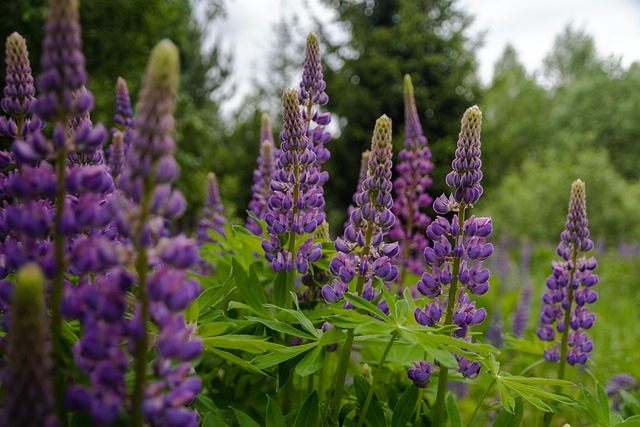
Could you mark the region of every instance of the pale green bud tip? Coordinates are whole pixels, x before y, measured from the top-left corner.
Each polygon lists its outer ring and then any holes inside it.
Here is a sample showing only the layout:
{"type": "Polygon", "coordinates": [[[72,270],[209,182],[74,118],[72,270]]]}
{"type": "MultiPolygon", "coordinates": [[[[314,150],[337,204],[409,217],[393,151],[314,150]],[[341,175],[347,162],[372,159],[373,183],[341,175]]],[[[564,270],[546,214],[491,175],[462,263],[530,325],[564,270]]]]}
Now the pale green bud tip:
{"type": "Polygon", "coordinates": [[[464,118],[463,120],[473,126],[480,126],[482,121],[482,113],[478,106],[474,105],[466,110],[464,114],[464,118]]]}
{"type": "Polygon", "coordinates": [[[22,302],[31,305],[38,306],[42,306],[44,300],[43,291],[45,280],[42,270],[36,263],[30,263],[25,265],[18,270],[16,278],[17,283],[15,289],[14,300],[14,304],[19,304],[22,302]]]}
{"type": "Polygon", "coordinates": [[[262,113],[261,118],[261,125],[264,126],[270,126],[270,119],[268,114],[266,113],[262,113]]]}
{"type": "Polygon", "coordinates": [[[408,98],[414,98],[414,90],[411,78],[409,74],[405,74],[404,79],[404,93],[405,99],[408,98]]]}
{"type": "Polygon", "coordinates": [[[312,32],[310,32],[307,38],[307,47],[314,47],[319,45],[319,40],[316,34],[312,32]]]}
{"type": "Polygon", "coordinates": [[[146,77],[147,83],[152,87],[167,87],[175,88],[178,82],[180,65],[179,52],[174,43],[167,39],[163,39],[152,50],[146,72],[146,77]]]}
{"type": "Polygon", "coordinates": [[[383,145],[391,144],[392,128],[392,121],[387,115],[383,115],[377,119],[374,131],[374,139],[376,139],[383,145]]]}

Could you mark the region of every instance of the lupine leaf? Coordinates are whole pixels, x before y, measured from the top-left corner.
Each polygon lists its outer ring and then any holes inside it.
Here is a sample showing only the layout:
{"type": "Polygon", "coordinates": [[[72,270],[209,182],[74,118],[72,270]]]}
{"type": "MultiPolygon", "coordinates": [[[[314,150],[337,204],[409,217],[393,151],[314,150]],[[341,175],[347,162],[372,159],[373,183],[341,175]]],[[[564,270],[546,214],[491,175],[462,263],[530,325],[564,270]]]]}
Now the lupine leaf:
{"type": "Polygon", "coordinates": [[[600,383],[596,381],[595,388],[596,386],[596,393],[603,417],[602,421],[605,423],[604,426],[610,426],[610,413],[608,397],[604,388],[600,383]]]}
{"type": "Polygon", "coordinates": [[[251,308],[256,312],[262,314],[266,317],[271,317],[269,312],[265,309],[264,305],[267,301],[262,287],[255,274],[255,272],[251,266],[249,276],[235,258],[232,258],[232,272],[235,282],[242,297],[251,308]]]}
{"type": "Polygon", "coordinates": [[[297,336],[301,338],[308,339],[315,339],[315,337],[286,323],[275,320],[264,319],[258,317],[248,316],[246,320],[254,321],[262,324],[275,331],[284,333],[288,335],[297,336]]]}
{"type": "Polygon", "coordinates": [[[240,426],[245,427],[260,427],[260,425],[256,422],[248,415],[240,410],[237,409],[232,407],[237,419],[240,426]]]}
{"type": "Polygon", "coordinates": [[[349,293],[345,293],[344,298],[356,307],[363,309],[379,317],[384,321],[388,321],[391,319],[385,313],[372,303],[358,296],[349,293]]]}
{"type": "Polygon", "coordinates": [[[261,369],[265,369],[279,364],[314,348],[318,344],[314,342],[314,343],[299,345],[301,346],[286,347],[280,350],[274,351],[267,354],[255,357],[252,361],[253,365],[261,369]]]}
{"type": "Polygon", "coordinates": [[[515,402],[515,409],[513,413],[511,413],[505,408],[499,412],[492,426],[495,427],[518,427],[522,421],[523,415],[523,402],[521,398],[517,398],[515,402]]]}
{"type": "Polygon", "coordinates": [[[267,396],[268,400],[266,410],[266,416],[265,421],[266,427],[286,427],[287,425],[286,421],[280,408],[276,402],[268,395],[267,396]]]}
{"type": "Polygon", "coordinates": [[[391,427],[406,427],[406,425],[410,420],[414,412],[419,394],[419,390],[415,385],[410,384],[400,397],[393,411],[391,427]]]}
{"type": "Polygon", "coordinates": [[[279,307],[285,307],[287,300],[287,272],[281,270],[277,275],[275,280],[273,290],[273,296],[274,304],[279,307]]]}
{"type": "Polygon", "coordinates": [[[501,401],[505,411],[510,412],[508,413],[515,414],[515,399],[510,395],[508,390],[502,383],[498,382],[497,385],[500,393],[501,401]]]}
{"type": "Polygon", "coordinates": [[[325,348],[321,346],[318,346],[311,351],[296,365],[295,372],[299,375],[304,377],[312,374],[316,372],[321,369],[324,364],[326,352],[325,348]]]}
{"type": "Polygon", "coordinates": [[[214,322],[210,322],[199,325],[197,331],[199,336],[203,338],[221,335],[228,331],[231,327],[231,323],[225,322],[216,321],[214,322]]]}
{"type": "Polygon", "coordinates": [[[318,397],[317,392],[315,389],[307,398],[304,402],[297,415],[295,420],[294,427],[314,427],[317,425],[318,411],[318,397]]]}
{"type": "Polygon", "coordinates": [[[344,332],[340,329],[336,328],[332,328],[323,333],[318,342],[319,345],[324,346],[336,343],[343,341],[346,337],[344,332]]]}
{"type": "Polygon", "coordinates": [[[625,420],[620,424],[617,425],[617,427],[640,427],[640,415],[635,415],[631,417],[630,417],[625,420]]]}
{"type": "Polygon", "coordinates": [[[461,417],[457,403],[453,393],[448,393],[446,400],[446,409],[448,417],[452,427],[462,427],[462,422],[461,417]]]}
{"type": "Polygon", "coordinates": [[[260,354],[270,350],[280,350],[287,347],[280,344],[267,341],[267,337],[257,337],[253,335],[228,334],[228,335],[217,336],[205,338],[203,340],[204,347],[208,349],[213,348],[221,348],[239,350],[249,352],[249,353],[260,354]]]}
{"type": "MultiPolygon", "coordinates": [[[[372,427],[385,427],[386,423],[383,410],[374,392],[369,407],[366,414],[366,419],[372,427]]],[[[370,384],[361,376],[356,376],[354,379],[354,385],[356,396],[360,406],[360,411],[362,411],[368,393],[370,389],[370,384]]]]}
{"type": "Polygon", "coordinates": [[[247,370],[253,373],[257,373],[269,377],[273,377],[273,376],[259,369],[247,361],[231,353],[215,348],[209,348],[207,350],[247,370]]]}

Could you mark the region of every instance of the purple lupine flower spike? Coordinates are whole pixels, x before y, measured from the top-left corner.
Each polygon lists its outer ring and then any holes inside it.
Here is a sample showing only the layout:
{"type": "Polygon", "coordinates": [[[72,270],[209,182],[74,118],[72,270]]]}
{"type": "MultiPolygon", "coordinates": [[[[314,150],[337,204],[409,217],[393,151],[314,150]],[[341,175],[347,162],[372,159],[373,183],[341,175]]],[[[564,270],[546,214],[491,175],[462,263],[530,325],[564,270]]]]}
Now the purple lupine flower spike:
{"type": "MultiPolygon", "coordinates": [[[[260,152],[257,161],[257,167],[253,172],[252,198],[248,207],[251,212],[259,219],[264,219],[268,208],[268,199],[271,195],[270,183],[274,174],[275,168],[275,147],[269,117],[265,112],[262,116],[262,120],[260,136],[260,152]]],[[[248,217],[246,227],[256,235],[261,236],[263,231],[260,225],[252,217],[248,217]]]]}
{"type": "Polygon", "coordinates": [[[124,138],[122,133],[118,132],[113,135],[113,141],[111,147],[109,159],[109,170],[113,178],[114,182],[117,187],[118,178],[122,173],[125,161],[125,143],[124,138]]]}
{"type": "Polygon", "coordinates": [[[307,38],[303,71],[299,94],[299,100],[302,107],[302,117],[306,125],[306,134],[310,141],[311,147],[316,155],[315,166],[319,175],[318,187],[320,192],[324,191],[323,186],[328,179],[328,173],[321,170],[321,166],[330,158],[330,151],[324,146],[331,140],[331,134],[325,131],[325,127],[331,122],[331,116],[329,112],[321,112],[319,107],[327,104],[329,99],[325,91],[326,83],[323,78],[323,68],[321,62],[320,47],[318,38],[316,34],[310,33],[307,38]],[[312,121],[315,126],[310,126],[312,121]]]}
{"type": "Polygon", "coordinates": [[[207,179],[207,195],[202,218],[199,222],[198,227],[198,244],[201,245],[207,242],[211,242],[215,240],[209,235],[209,230],[213,230],[221,235],[225,235],[224,227],[226,223],[226,219],[223,214],[223,206],[219,191],[217,180],[215,173],[209,172],[207,179]]]}
{"type": "Polygon", "coordinates": [[[584,330],[590,329],[595,321],[595,314],[588,312],[587,306],[598,300],[598,293],[591,288],[598,283],[598,275],[593,273],[598,264],[594,257],[587,258],[586,253],[593,249],[594,243],[589,237],[588,223],[586,211],[585,183],[579,179],[572,183],[567,221],[556,251],[562,260],[552,262],[553,273],[546,280],[547,291],[543,295],[544,304],[541,316],[542,326],[536,331],[540,340],[552,342],[552,346],[545,350],[544,356],[547,361],[560,361],[564,356],[568,364],[573,365],[586,363],[593,344],[584,330]],[[562,337],[558,346],[557,333],[562,337]]]}
{"type": "Polygon", "coordinates": [[[391,194],[392,188],[391,176],[392,162],[391,121],[385,114],[377,120],[373,135],[367,174],[362,184],[361,192],[355,197],[356,208],[350,213],[350,223],[346,228],[343,236],[336,239],[335,248],[338,253],[330,262],[330,269],[336,278],[331,285],[325,285],[321,291],[326,302],[335,302],[342,298],[344,292],[349,291],[349,283],[358,276],[355,292],[365,298],[371,300],[376,296],[373,287],[373,277],[379,277],[384,283],[394,280],[398,273],[397,267],[390,260],[398,254],[398,243],[383,243],[385,235],[394,223],[395,217],[391,210],[393,203],[391,194]]]}
{"type": "Polygon", "coordinates": [[[291,244],[286,248],[281,245],[279,236],[289,232],[289,242],[296,242],[292,234],[300,235],[313,233],[319,225],[325,221],[323,193],[318,190],[319,174],[314,167],[316,157],[306,133],[299,107],[297,91],[289,89],[283,93],[283,127],[280,134],[281,142],[281,154],[278,159],[276,169],[270,185],[273,194],[268,201],[268,210],[265,216],[269,238],[262,241],[262,247],[265,251],[265,256],[276,272],[282,270],[289,272],[296,268],[300,274],[305,274],[309,268],[309,263],[317,261],[322,254],[320,244],[313,244],[313,237],[302,243],[293,260],[291,244]]]}
{"type": "Polygon", "coordinates": [[[11,330],[8,336],[7,367],[3,374],[4,398],[2,412],[0,416],[0,424],[8,426],[49,426],[54,425],[51,376],[53,369],[47,345],[48,333],[46,323],[46,312],[44,292],[45,279],[39,267],[34,263],[23,266],[17,273],[17,282],[13,289],[11,307],[11,330]]]}
{"type": "Polygon", "coordinates": [[[0,102],[0,105],[5,112],[16,120],[19,121],[30,114],[32,104],[35,102],[35,91],[34,80],[32,76],[26,43],[25,39],[18,33],[14,32],[6,39],[6,67],[5,86],[3,92],[4,96],[0,102]]]}
{"type": "Polygon", "coordinates": [[[395,198],[393,210],[397,220],[389,235],[391,239],[399,242],[399,255],[398,264],[400,268],[399,282],[402,283],[407,270],[420,276],[425,270],[421,259],[422,253],[428,242],[424,231],[431,221],[430,217],[424,212],[431,204],[433,200],[426,191],[432,184],[432,179],[427,175],[433,168],[431,161],[431,152],[427,144],[427,139],[423,134],[415,103],[413,87],[410,76],[405,74],[404,85],[405,127],[405,147],[399,152],[399,161],[396,166],[398,177],[394,182],[395,198]]]}
{"type": "Polygon", "coordinates": [[[355,208],[356,202],[356,198],[362,189],[362,184],[367,176],[369,165],[368,167],[370,156],[370,150],[366,150],[361,153],[361,161],[358,179],[355,192],[352,197],[352,202],[347,208],[347,219],[342,227],[346,229],[350,223],[349,219],[352,213],[355,208]]]}
{"type": "Polygon", "coordinates": [[[628,373],[621,373],[613,376],[609,382],[607,382],[605,389],[608,397],[613,400],[613,407],[616,411],[620,411],[620,407],[623,402],[622,391],[629,393],[634,391],[640,389],[640,384],[634,376],[628,373]]]}
{"type": "Polygon", "coordinates": [[[520,265],[522,284],[522,288],[518,302],[515,309],[513,318],[512,331],[514,335],[521,338],[524,334],[529,319],[532,293],[532,285],[529,272],[531,257],[531,244],[527,242],[523,244],[520,257],[520,265]]]}
{"type": "MultiPolygon", "coordinates": [[[[480,156],[480,141],[481,111],[475,106],[466,110],[462,120],[455,158],[452,164],[453,170],[447,177],[446,183],[455,189],[449,197],[442,195],[434,201],[433,208],[439,215],[426,227],[426,234],[433,244],[424,248],[423,255],[431,271],[423,273],[417,285],[417,291],[435,301],[423,309],[417,308],[414,313],[415,318],[418,323],[426,326],[455,324],[459,328],[451,334],[457,338],[471,340],[467,335],[471,326],[481,324],[485,319],[487,314],[485,308],[476,308],[476,301],[470,302],[469,293],[479,296],[484,294],[489,290],[490,271],[483,267],[483,262],[494,252],[493,244],[484,242],[492,232],[492,218],[465,217],[466,210],[476,203],[482,193],[479,181],[482,176],[480,156]],[[450,221],[442,215],[451,211],[456,212],[450,221]],[[439,297],[445,294],[444,304],[439,297]]],[[[454,354],[458,362],[458,371],[466,377],[472,378],[478,375],[480,364],[454,354]]],[[[447,372],[443,371],[439,380],[446,381],[447,372]]],[[[440,403],[444,397],[439,394],[437,399],[440,403]]]]}
{"type": "Polygon", "coordinates": [[[131,144],[133,136],[133,129],[134,125],[133,120],[133,113],[130,98],[126,81],[123,77],[118,77],[116,85],[116,109],[114,117],[114,122],[116,123],[116,127],[111,130],[112,136],[120,132],[123,136],[125,155],[131,144]]]}

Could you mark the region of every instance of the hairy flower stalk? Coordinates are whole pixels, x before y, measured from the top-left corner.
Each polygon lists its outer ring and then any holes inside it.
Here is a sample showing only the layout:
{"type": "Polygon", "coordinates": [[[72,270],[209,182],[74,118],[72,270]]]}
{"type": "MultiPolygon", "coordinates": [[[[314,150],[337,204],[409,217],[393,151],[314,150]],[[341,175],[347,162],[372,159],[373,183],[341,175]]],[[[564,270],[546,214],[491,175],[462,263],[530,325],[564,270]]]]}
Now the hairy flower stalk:
{"type": "Polygon", "coordinates": [[[0,419],[0,425],[20,427],[47,426],[55,425],[53,410],[51,379],[52,365],[47,343],[48,333],[47,329],[44,290],[45,279],[40,268],[34,263],[24,265],[18,272],[12,297],[11,324],[11,332],[8,336],[8,364],[3,376],[4,394],[3,409],[0,419]]]}
{"type": "Polygon", "coordinates": [[[277,272],[283,270],[288,273],[286,289],[286,294],[295,291],[296,270],[301,274],[306,274],[309,269],[309,263],[318,261],[322,255],[321,245],[313,242],[313,237],[307,237],[301,244],[297,238],[313,233],[319,225],[325,221],[324,206],[324,197],[318,186],[320,175],[314,165],[317,158],[309,139],[305,133],[305,129],[299,107],[298,95],[295,90],[287,89],[283,95],[283,128],[280,135],[281,141],[281,151],[270,187],[273,193],[268,202],[268,209],[265,215],[269,237],[262,242],[266,259],[271,262],[273,270],[277,272]]]}
{"type": "Polygon", "coordinates": [[[114,200],[112,208],[117,215],[119,233],[129,237],[137,252],[136,268],[138,309],[132,322],[131,336],[134,340],[135,380],[132,396],[132,426],[141,427],[145,418],[154,426],[164,425],[162,419],[179,419],[182,426],[197,426],[198,413],[183,407],[195,398],[201,386],[188,377],[191,368],[189,363],[202,349],[202,342],[191,338],[192,328],[186,325],[181,312],[199,295],[198,283],[185,279],[186,271],[198,258],[195,242],[182,235],[170,238],[164,237],[164,219],[179,217],[185,209],[185,200],[180,192],[172,188],[172,183],[178,178],[179,168],[173,156],[175,143],[171,135],[175,125],[173,115],[179,71],[179,53],[174,44],[165,39],[153,49],[147,67],[136,113],[136,124],[131,145],[120,181],[120,187],[124,194],[114,200]],[[154,364],[155,382],[147,384],[147,360],[150,336],[146,326],[149,319],[158,326],[157,342],[159,355],[154,364]]]}
{"type": "Polygon", "coordinates": [[[595,321],[595,314],[588,312],[587,305],[595,302],[599,295],[591,288],[598,283],[598,276],[593,273],[598,264],[594,257],[587,258],[587,253],[595,246],[589,236],[588,223],[586,211],[585,183],[578,179],[572,183],[568,214],[565,229],[561,234],[561,239],[555,253],[563,259],[552,263],[553,272],[546,281],[547,290],[543,296],[544,307],[541,316],[542,325],[537,332],[538,337],[545,341],[550,341],[553,345],[543,352],[546,361],[559,362],[559,378],[564,379],[565,362],[571,365],[586,363],[593,344],[584,330],[590,329],[595,321]],[[557,333],[561,338],[558,344],[557,333]]]}
{"type": "Polygon", "coordinates": [[[399,152],[399,161],[396,166],[398,177],[394,182],[395,196],[393,210],[397,220],[389,235],[390,239],[399,242],[399,256],[397,262],[400,271],[397,281],[402,285],[408,271],[421,276],[425,271],[421,256],[428,243],[424,232],[432,219],[423,211],[429,207],[433,200],[426,191],[432,184],[432,179],[427,175],[433,168],[430,149],[427,145],[427,139],[423,133],[415,103],[413,86],[409,75],[405,75],[404,82],[405,130],[405,147],[399,152]]]}
{"type": "MultiPolygon", "coordinates": [[[[336,239],[335,248],[339,254],[330,261],[330,269],[336,278],[331,285],[325,285],[321,291],[326,302],[333,303],[343,298],[344,292],[350,292],[372,301],[377,294],[373,286],[373,280],[375,276],[386,282],[394,281],[398,273],[397,267],[390,260],[398,254],[398,243],[384,243],[384,237],[395,221],[395,217],[391,210],[393,203],[391,194],[392,157],[391,120],[383,114],[376,122],[372,140],[371,150],[366,177],[362,183],[361,191],[355,198],[356,206],[350,216],[350,225],[345,229],[344,236],[336,239]],[[355,279],[355,289],[350,289],[350,285],[355,279]]],[[[336,386],[330,415],[335,418],[339,412],[345,378],[354,338],[354,331],[349,329],[343,351],[336,380],[336,386]]],[[[384,301],[380,308],[386,309],[384,301]]]]}
{"type": "MultiPolygon", "coordinates": [[[[252,198],[249,204],[248,209],[259,219],[264,219],[268,208],[268,200],[271,195],[270,185],[275,169],[275,147],[269,117],[266,113],[263,113],[261,120],[260,145],[260,151],[257,160],[257,168],[253,171],[252,198]]],[[[249,216],[246,223],[246,228],[258,236],[262,236],[263,231],[259,223],[249,216]]]]}
{"type": "MultiPolygon", "coordinates": [[[[481,265],[493,252],[493,245],[484,241],[492,233],[492,223],[490,218],[465,217],[467,209],[472,208],[482,195],[481,148],[480,134],[482,115],[478,107],[474,106],[466,110],[462,119],[461,128],[451,172],[446,177],[446,184],[454,189],[449,197],[442,195],[434,201],[433,207],[438,216],[425,230],[433,245],[424,249],[424,257],[431,270],[423,274],[417,285],[418,292],[434,300],[434,304],[427,304],[425,309],[417,308],[414,314],[418,323],[426,326],[455,324],[459,327],[452,335],[458,338],[470,340],[467,336],[470,327],[482,323],[486,317],[486,309],[476,307],[476,303],[470,301],[468,292],[479,296],[488,292],[490,272],[481,265]],[[452,211],[455,212],[451,222],[442,216],[452,211]],[[438,298],[446,292],[444,303],[438,298]]],[[[441,365],[433,422],[436,427],[441,425],[448,377],[448,367],[441,365]]],[[[455,355],[458,362],[458,370],[464,377],[473,378],[479,374],[480,365],[465,358],[455,355]]]]}
{"type": "Polygon", "coordinates": [[[299,94],[299,100],[302,107],[302,117],[305,124],[306,134],[310,141],[311,147],[316,156],[314,165],[319,177],[317,185],[319,193],[323,194],[323,186],[328,179],[328,173],[321,170],[321,166],[330,158],[330,152],[325,146],[331,139],[331,134],[325,131],[325,126],[331,122],[331,114],[327,112],[320,112],[320,106],[327,105],[329,98],[325,91],[326,83],[323,78],[319,41],[316,34],[310,33],[307,38],[303,71],[299,94]]]}

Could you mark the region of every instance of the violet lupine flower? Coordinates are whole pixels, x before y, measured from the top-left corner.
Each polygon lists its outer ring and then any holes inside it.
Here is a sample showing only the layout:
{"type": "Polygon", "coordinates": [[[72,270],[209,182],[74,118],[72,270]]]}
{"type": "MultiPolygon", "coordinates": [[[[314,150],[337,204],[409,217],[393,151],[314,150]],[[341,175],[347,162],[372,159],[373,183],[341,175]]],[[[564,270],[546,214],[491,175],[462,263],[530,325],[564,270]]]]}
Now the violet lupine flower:
{"type": "Polygon", "coordinates": [[[566,361],[571,365],[587,363],[589,352],[593,349],[593,343],[583,331],[591,328],[595,321],[595,314],[588,312],[587,305],[595,302],[598,298],[598,293],[591,288],[598,283],[598,275],[593,273],[597,265],[596,258],[585,255],[595,246],[589,236],[588,223],[586,211],[585,183],[579,179],[572,183],[570,200],[565,229],[561,234],[561,239],[555,253],[563,259],[552,263],[553,272],[546,281],[547,290],[543,295],[544,306],[541,316],[542,325],[537,331],[538,337],[544,341],[557,342],[544,352],[544,356],[547,361],[559,361],[564,355],[566,344],[566,361]],[[556,332],[562,336],[560,349],[558,345],[556,332]]]}
{"type": "MultiPolygon", "coordinates": [[[[175,143],[171,135],[175,124],[173,116],[179,70],[179,52],[172,42],[164,40],[153,48],[147,67],[136,113],[136,124],[131,145],[120,181],[120,187],[125,196],[118,197],[112,207],[119,216],[117,222],[120,231],[132,236],[132,242],[138,253],[138,263],[146,259],[158,269],[152,274],[144,269],[138,269],[139,282],[148,277],[148,289],[138,289],[148,294],[150,319],[158,326],[157,344],[160,354],[153,367],[157,382],[146,384],[143,402],[135,402],[138,397],[135,391],[133,406],[141,404],[143,413],[153,426],[178,425],[188,427],[197,425],[198,414],[183,407],[191,402],[200,389],[200,381],[192,377],[189,362],[202,351],[202,342],[191,337],[193,328],[186,325],[181,313],[197,296],[200,291],[198,284],[185,278],[186,270],[198,260],[197,243],[181,234],[170,238],[162,237],[165,219],[181,215],[185,208],[185,200],[181,193],[171,187],[180,172],[173,155],[175,143]]],[[[136,370],[146,366],[147,335],[145,314],[147,308],[142,300],[134,317],[131,335],[135,340],[136,370]]],[[[137,380],[135,386],[136,391],[145,385],[137,380]]]]}
{"type": "Polygon", "coordinates": [[[295,236],[313,233],[319,225],[325,221],[325,214],[322,210],[324,206],[324,198],[322,192],[318,190],[319,173],[314,167],[316,157],[306,133],[299,107],[297,91],[289,89],[283,93],[283,128],[280,135],[281,141],[281,154],[278,159],[276,169],[270,185],[273,194],[268,201],[268,210],[265,216],[269,238],[262,241],[266,259],[272,263],[273,270],[277,272],[281,270],[291,272],[294,268],[304,275],[309,269],[309,263],[318,261],[322,255],[321,244],[313,244],[313,236],[302,242],[293,260],[291,242],[295,242],[295,236]],[[289,247],[284,248],[279,237],[288,234],[289,247]]]}
{"type": "Polygon", "coordinates": [[[532,293],[532,284],[529,272],[531,257],[531,244],[527,242],[523,244],[520,257],[520,266],[522,282],[522,289],[520,295],[514,314],[512,328],[512,332],[516,337],[523,337],[529,319],[532,293]]]}
{"type": "Polygon", "coordinates": [[[425,191],[432,185],[432,180],[427,174],[434,168],[431,159],[431,152],[427,144],[427,139],[423,133],[415,103],[413,87],[410,76],[405,74],[404,85],[405,129],[405,147],[399,152],[399,161],[396,166],[398,177],[394,182],[395,195],[393,209],[397,220],[389,235],[390,239],[399,242],[399,253],[398,264],[401,272],[398,279],[402,284],[406,270],[421,276],[425,270],[421,257],[422,253],[428,242],[424,231],[431,221],[430,217],[424,212],[430,205],[434,199],[425,191]]]}
{"type": "Polygon", "coordinates": [[[413,381],[415,386],[419,388],[426,388],[426,387],[430,381],[432,375],[436,370],[434,366],[429,362],[424,360],[414,361],[413,363],[415,367],[408,370],[407,373],[408,377],[413,381]]]}
{"type": "Polygon", "coordinates": [[[29,133],[40,129],[45,125],[38,117],[31,117],[32,107],[35,101],[35,88],[25,39],[19,33],[15,32],[6,38],[6,54],[5,59],[6,65],[5,86],[3,90],[4,97],[0,102],[0,106],[9,117],[0,117],[0,134],[16,138],[23,138],[29,133]]]}
{"type": "Polygon", "coordinates": [[[122,132],[116,132],[113,136],[110,151],[109,161],[108,165],[109,167],[109,171],[113,179],[115,187],[118,187],[118,180],[121,174],[124,167],[126,147],[122,132]]]}
{"type": "Polygon", "coordinates": [[[27,264],[18,271],[16,284],[13,289],[11,305],[11,331],[7,337],[7,367],[3,374],[4,398],[0,421],[1,425],[21,427],[36,426],[55,426],[53,411],[51,376],[53,370],[47,343],[48,332],[46,322],[46,313],[44,291],[45,280],[39,267],[35,264],[27,264]]]}
{"type": "MultiPolygon", "coordinates": [[[[257,161],[257,168],[253,171],[252,198],[247,208],[259,219],[264,219],[268,208],[268,200],[271,194],[269,183],[271,182],[275,169],[275,147],[269,117],[265,112],[262,117],[260,137],[260,152],[257,161]]],[[[261,236],[263,232],[262,227],[251,217],[247,217],[246,228],[258,236],[261,236]]]]}
{"type": "Polygon", "coordinates": [[[354,278],[358,277],[355,293],[370,301],[376,296],[373,287],[373,278],[378,277],[385,282],[393,281],[398,273],[398,268],[390,262],[398,254],[398,243],[383,243],[385,235],[394,223],[395,217],[391,210],[393,203],[391,194],[392,188],[391,176],[392,160],[391,120],[384,114],[376,122],[372,140],[371,151],[366,178],[363,182],[361,191],[355,198],[356,206],[350,216],[350,223],[345,230],[343,237],[337,237],[334,247],[339,254],[330,261],[330,270],[336,277],[331,285],[325,285],[321,291],[326,302],[333,303],[343,298],[343,293],[349,291],[349,285],[354,278]]]}
{"type": "Polygon", "coordinates": [[[347,208],[347,219],[342,227],[345,229],[350,225],[350,219],[351,214],[355,209],[356,202],[356,198],[362,189],[362,184],[366,178],[369,168],[370,150],[366,150],[361,153],[361,160],[359,172],[358,181],[356,186],[356,190],[352,197],[352,203],[347,208]]]}
{"type": "Polygon", "coordinates": [[[125,318],[125,312],[128,304],[126,295],[134,283],[132,274],[122,269],[115,269],[105,275],[101,275],[91,283],[85,275],[64,302],[63,311],[68,317],[79,318],[83,326],[83,334],[78,343],[73,349],[74,357],[80,369],[89,377],[90,386],[75,385],[67,391],[65,399],[67,407],[72,410],[81,410],[89,414],[95,422],[101,425],[107,425],[113,422],[122,411],[127,397],[127,391],[125,385],[125,375],[129,367],[128,357],[122,344],[129,338],[129,326],[125,318]]]}
{"type": "Polygon", "coordinates": [[[324,130],[331,120],[331,116],[329,112],[320,113],[319,107],[327,104],[329,99],[325,91],[326,83],[323,78],[319,41],[316,34],[310,33],[307,38],[306,44],[304,65],[299,94],[299,100],[302,107],[302,117],[305,124],[306,134],[310,141],[311,147],[316,156],[314,164],[319,176],[317,185],[318,191],[323,192],[323,186],[328,179],[328,173],[321,170],[321,166],[330,158],[330,152],[324,145],[330,141],[332,135],[324,130]],[[311,126],[312,120],[316,126],[311,126]]]}
{"type": "MultiPolygon", "coordinates": [[[[418,292],[435,301],[424,309],[416,308],[414,315],[417,322],[426,326],[432,326],[438,324],[455,324],[459,328],[451,335],[464,339],[470,327],[482,323],[486,317],[486,309],[476,307],[475,301],[470,303],[469,292],[480,297],[489,290],[490,271],[481,265],[493,252],[493,245],[484,241],[492,232],[492,218],[477,218],[473,215],[465,219],[466,209],[476,203],[482,193],[482,188],[479,182],[482,176],[480,169],[480,139],[481,111],[475,106],[467,109],[463,117],[455,158],[452,163],[453,171],[447,175],[447,184],[456,190],[447,198],[444,194],[434,201],[433,208],[440,215],[426,227],[426,234],[433,243],[431,247],[425,247],[423,255],[432,272],[425,272],[417,285],[418,292]],[[448,298],[454,298],[453,291],[458,293],[448,313],[439,297],[445,288],[448,288],[448,298]],[[442,216],[451,211],[456,212],[451,221],[442,216]],[[457,262],[458,272],[453,268],[457,262]]],[[[476,366],[467,359],[458,358],[460,372],[466,376],[477,375],[476,366]]]]}
{"type": "Polygon", "coordinates": [[[609,398],[613,400],[613,408],[618,412],[622,403],[621,391],[630,392],[640,389],[640,384],[637,379],[628,373],[619,373],[621,374],[614,375],[605,387],[606,393],[609,398]]]}
{"type": "Polygon", "coordinates": [[[118,125],[118,128],[112,129],[112,133],[118,132],[122,132],[128,149],[128,147],[131,141],[131,133],[133,126],[133,112],[127,85],[126,80],[122,77],[118,77],[116,85],[116,109],[114,118],[114,122],[118,125]]]}
{"type": "Polygon", "coordinates": [[[209,235],[209,230],[213,230],[221,235],[225,235],[224,227],[226,223],[226,219],[223,215],[224,209],[220,195],[217,180],[215,173],[210,172],[207,177],[207,193],[202,218],[198,224],[197,240],[199,245],[209,242],[216,241],[209,235]]]}

